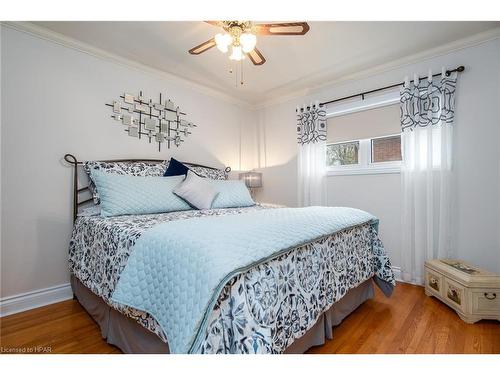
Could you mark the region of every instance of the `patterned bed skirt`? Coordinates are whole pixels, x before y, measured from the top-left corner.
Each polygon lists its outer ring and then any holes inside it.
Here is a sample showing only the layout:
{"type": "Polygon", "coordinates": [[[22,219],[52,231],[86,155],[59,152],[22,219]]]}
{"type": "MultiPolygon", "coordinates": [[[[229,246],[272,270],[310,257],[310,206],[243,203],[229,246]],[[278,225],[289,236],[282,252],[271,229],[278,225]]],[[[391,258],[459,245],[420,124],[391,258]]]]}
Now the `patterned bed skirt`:
{"type": "MultiPolygon", "coordinates": [[[[168,344],[162,340],[156,335],[141,325],[134,319],[130,318],[109,306],[103,299],[96,295],[78,280],[75,276],[71,274],[71,284],[74,294],[80,303],[100,327],[102,336],[108,343],[116,346],[125,353],[132,354],[169,354],[168,344]]],[[[332,327],[339,325],[347,316],[367,300],[373,298],[374,288],[371,280],[367,280],[347,293],[344,297],[321,316],[313,327],[300,338],[296,340],[285,350],[285,354],[298,354],[306,352],[309,348],[324,344],[326,340],[334,338],[332,327]]]]}

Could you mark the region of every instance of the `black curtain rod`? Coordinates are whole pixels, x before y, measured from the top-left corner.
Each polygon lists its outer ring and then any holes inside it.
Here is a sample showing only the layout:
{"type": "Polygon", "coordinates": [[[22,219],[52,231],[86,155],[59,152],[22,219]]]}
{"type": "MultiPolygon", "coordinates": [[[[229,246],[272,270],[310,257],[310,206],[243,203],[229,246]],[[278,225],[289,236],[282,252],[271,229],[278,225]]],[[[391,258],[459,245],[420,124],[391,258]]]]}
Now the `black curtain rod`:
{"type": "MultiPolygon", "coordinates": [[[[320,106],[326,105],[345,100],[361,96],[363,100],[365,95],[380,91],[386,90],[392,88],[404,85],[404,82],[400,82],[402,83],[399,83],[371,90],[356,94],[324,102],[320,103],[320,106]]],[[[451,73],[456,72],[462,72],[466,69],[465,68],[464,66],[460,66],[452,70],[447,70],[445,73],[448,77],[451,73]]],[[[438,73],[433,75],[433,77],[440,76],[441,74],[442,73],[438,73]]],[[[419,80],[423,80],[429,77],[421,77],[423,78],[419,78],[419,80]]],[[[409,81],[412,82],[414,81],[409,81]]]]}

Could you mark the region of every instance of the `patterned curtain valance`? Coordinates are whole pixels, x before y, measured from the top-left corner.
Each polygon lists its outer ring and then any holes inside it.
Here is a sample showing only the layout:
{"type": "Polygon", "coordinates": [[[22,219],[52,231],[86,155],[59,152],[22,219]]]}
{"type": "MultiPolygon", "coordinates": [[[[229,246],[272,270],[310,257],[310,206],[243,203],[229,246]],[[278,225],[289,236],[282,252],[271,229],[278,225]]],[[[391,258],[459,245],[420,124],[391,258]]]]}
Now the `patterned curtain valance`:
{"type": "Polygon", "coordinates": [[[407,77],[405,83],[400,91],[401,127],[402,131],[409,130],[413,130],[418,127],[425,127],[430,125],[449,124],[453,123],[455,106],[455,95],[457,76],[456,72],[446,76],[444,67],[441,76],[436,77],[432,77],[432,72],[429,72],[429,78],[421,81],[415,76],[414,81],[410,83],[407,77]]]}
{"type": "Polygon", "coordinates": [[[309,105],[309,107],[297,108],[297,140],[300,145],[314,143],[322,141],[326,141],[326,112],[323,106],[318,103],[309,105]]]}

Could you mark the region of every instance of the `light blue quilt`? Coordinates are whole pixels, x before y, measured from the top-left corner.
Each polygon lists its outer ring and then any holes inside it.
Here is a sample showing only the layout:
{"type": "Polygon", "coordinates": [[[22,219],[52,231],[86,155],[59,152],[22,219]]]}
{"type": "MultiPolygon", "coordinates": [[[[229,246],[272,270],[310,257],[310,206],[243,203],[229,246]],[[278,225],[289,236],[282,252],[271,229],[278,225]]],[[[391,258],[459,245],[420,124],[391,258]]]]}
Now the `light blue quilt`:
{"type": "Polygon", "coordinates": [[[207,324],[207,319],[223,287],[232,277],[281,254],[290,249],[342,230],[370,222],[376,227],[379,221],[372,215],[358,209],[338,207],[309,207],[305,208],[282,208],[244,213],[237,215],[202,217],[162,223],[146,231],[137,241],[115,289],[111,300],[149,313],[158,321],[168,338],[170,353],[188,353],[199,345],[207,324]]]}

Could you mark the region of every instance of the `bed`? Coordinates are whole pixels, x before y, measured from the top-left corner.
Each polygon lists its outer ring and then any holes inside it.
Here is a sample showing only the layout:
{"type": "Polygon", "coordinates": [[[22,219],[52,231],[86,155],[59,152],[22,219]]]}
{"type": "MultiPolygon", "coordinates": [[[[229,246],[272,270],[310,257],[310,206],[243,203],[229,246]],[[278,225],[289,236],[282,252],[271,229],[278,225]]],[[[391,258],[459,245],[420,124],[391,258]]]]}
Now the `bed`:
{"type": "MultiPolygon", "coordinates": [[[[373,295],[374,283],[389,297],[395,284],[390,262],[378,237],[378,221],[370,215],[358,210],[343,208],[317,208],[295,209],[259,204],[250,207],[192,210],[156,214],[104,217],[94,214],[78,214],[80,206],[92,203],[92,199],[79,199],[88,187],[80,187],[78,169],[84,164],[70,155],[66,159],[74,168],[74,227],[69,248],[69,265],[74,295],[99,325],[103,338],[126,353],[301,353],[332,338],[332,328],[373,295]]],[[[194,168],[211,168],[193,164],[194,168]]],[[[147,161],[153,163],[165,163],[165,161],[147,161]]]]}

